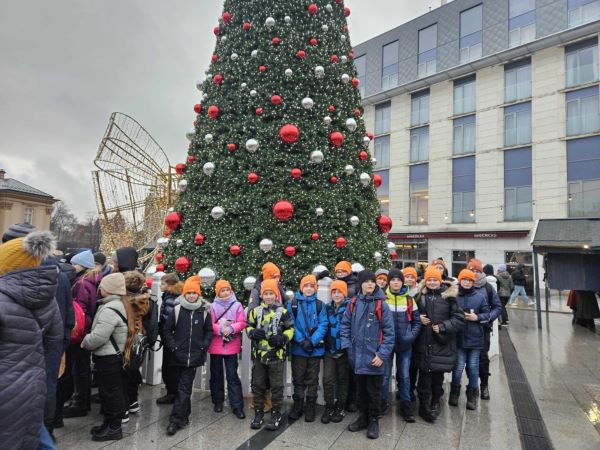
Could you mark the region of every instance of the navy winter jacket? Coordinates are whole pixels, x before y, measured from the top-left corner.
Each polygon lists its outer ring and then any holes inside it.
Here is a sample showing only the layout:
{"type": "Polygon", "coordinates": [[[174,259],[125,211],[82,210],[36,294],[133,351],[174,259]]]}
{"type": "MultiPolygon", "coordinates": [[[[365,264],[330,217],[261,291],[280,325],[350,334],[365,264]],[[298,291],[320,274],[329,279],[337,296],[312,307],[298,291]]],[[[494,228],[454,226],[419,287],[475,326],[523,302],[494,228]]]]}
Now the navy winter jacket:
{"type": "Polygon", "coordinates": [[[326,308],[324,304],[321,305],[320,311],[318,313],[317,302],[320,302],[315,294],[309,297],[305,297],[298,291],[295,298],[296,302],[289,302],[288,308],[294,316],[295,327],[294,330],[294,338],[292,344],[292,355],[307,357],[320,357],[324,355],[325,351],[324,341],[328,328],[328,320],[326,308]],[[308,353],[299,346],[306,339],[310,339],[314,348],[312,353],[308,353]],[[297,301],[297,309],[293,306],[297,301]]]}
{"type": "Polygon", "coordinates": [[[329,324],[326,341],[326,350],[332,354],[337,354],[342,350],[341,331],[341,326],[344,314],[349,305],[349,301],[347,298],[337,309],[333,301],[326,306],[329,324]]]}
{"type": "Polygon", "coordinates": [[[489,320],[490,314],[490,309],[488,305],[486,288],[472,288],[467,290],[459,286],[459,293],[456,300],[461,310],[472,310],[478,317],[479,321],[475,322],[465,320],[465,325],[463,329],[457,333],[457,347],[467,349],[484,349],[484,329],[483,324],[489,320]]]}
{"type": "Polygon", "coordinates": [[[342,323],[342,348],[347,350],[349,363],[356,375],[384,375],[384,365],[377,367],[372,365],[373,358],[377,355],[384,361],[390,358],[395,345],[394,326],[390,310],[385,301],[385,294],[378,286],[372,295],[358,294],[351,314],[349,306],[346,310],[342,323]],[[381,300],[382,312],[381,324],[376,314],[377,300],[381,300]],[[383,331],[382,340],[380,344],[380,331],[383,331]]]}
{"type": "Polygon", "coordinates": [[[179,304],[179,300],[180,294],[175,293],[167,291],[162,293],[162,300],[160,309],[159,332],[164,341],[164,337],[163,333],[165,325],[170,314],[174,310],[175,306],[179,304]]]}
{"type": "Polygon", "coordinates": [[[58,277],[58,285],[55,297],[59,308],[64,327],[64,350],[70,345],[70,339],[71,331],[75,325],[75,318],[73,306],[73,301],[71,291],[71,282],[67,274],[61,270],[61,265],[53,256],[46,258],[41,265],[48,266],[55,266],[59,272],[58,277]]]}
{"type": "Polygon", "coordinates": [[[483,281],[485,281],[481,287],[476,282],[474,289],[481,291],[486,298],[490,313],[488,318],[489,319],[485,321],[481,320],[485,329],[488,331],[491,331],[493,322],[501,315],[502,311],[502,307],[500,299],[496,290],[484,278],[483,281]]]}
{"type": "Polygon", "coordinates": [[[387,304],[391,311],[395,330],[395,347],[396,351],[401,352],[410,349],[419,335],[422,325],[420,321],[417,303],[408,294],[408,286],[403,286],[398,294],[392,293],[389,287],[385,290],[387,304]],[[412,311],[409,318],[408,304],[412,306],[412,311]]]}

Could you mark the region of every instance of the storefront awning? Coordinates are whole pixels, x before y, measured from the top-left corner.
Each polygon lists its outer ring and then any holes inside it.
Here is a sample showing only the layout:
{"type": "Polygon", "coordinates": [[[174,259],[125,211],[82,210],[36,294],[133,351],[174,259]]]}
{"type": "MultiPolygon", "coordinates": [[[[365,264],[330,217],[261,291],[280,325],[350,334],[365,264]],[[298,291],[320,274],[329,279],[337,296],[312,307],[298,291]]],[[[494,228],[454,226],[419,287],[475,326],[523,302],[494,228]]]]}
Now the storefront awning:
{"type": "Polygon", "coordinates": [[[533,234],[533,238],[531,244],[538,253],[573,253],[577,254],[594,253],[600,253],[600,218],[573,219],[543,219],[539,220],[533,234]]]}

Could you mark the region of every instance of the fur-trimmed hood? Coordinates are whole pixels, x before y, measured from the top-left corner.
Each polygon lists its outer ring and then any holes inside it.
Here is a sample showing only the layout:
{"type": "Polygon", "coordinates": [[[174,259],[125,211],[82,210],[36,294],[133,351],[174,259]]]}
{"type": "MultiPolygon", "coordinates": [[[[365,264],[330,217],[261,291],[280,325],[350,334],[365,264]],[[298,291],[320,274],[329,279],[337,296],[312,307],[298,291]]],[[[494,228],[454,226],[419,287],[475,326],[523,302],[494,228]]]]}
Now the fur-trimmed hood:
{"type": "MultiPolygon", "coordinates": [[[[456,297],[458,294],[458,286],[450,280],[446,280],[442,282],[440,289],[442,299],[448,299],[446,298],[456,297]]],[[[424,279],[419,285],[419,292],[424,295],[431,291],[426,287],[424,279]]]]}

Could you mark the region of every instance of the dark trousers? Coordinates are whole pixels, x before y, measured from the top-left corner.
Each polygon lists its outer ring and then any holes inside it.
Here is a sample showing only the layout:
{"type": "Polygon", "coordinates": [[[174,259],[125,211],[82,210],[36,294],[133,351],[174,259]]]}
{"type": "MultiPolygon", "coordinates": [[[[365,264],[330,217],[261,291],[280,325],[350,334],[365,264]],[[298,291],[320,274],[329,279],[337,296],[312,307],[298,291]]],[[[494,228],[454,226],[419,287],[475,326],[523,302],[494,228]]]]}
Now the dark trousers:
{"type": "Polygon", "coordinates": [[[491,330],[484,328],[484,347],[480,354],[479,367],[479,374],[480,382],[481,386],[488,386],[488,380],[490,375],[489,368],[490,362],[488,353],[490,349],[491,339],[491,330]]]}
{"type": "Polygon", "coordinates": [[[318,394],[319,377],[321,357],[307,357],[292,355],[292,381],[294,388],[293,400],[303,400],[306,392],[306,397],[309,399],[316,399],[318,394]]]}
{"type": "Polygon", "coordinates": [[[224,378],[226,377],[229,402],[232,409],[243,409],[243,398],[241,381],[238,375],[238,354],[230,355],[218,355],[210,354],[210,381],[211,397],[213,404],[224,403],[225,397],[225,382],[224,378]]]}
{"type": "Polygon", "coordinates": [[[193,388],[193,385],[196,374],[196,367],[190,367],[176,366],[179,381],[174,404],[170,417],[170,422],[178,425],[182,427],[188,424],[191,411],[191,396],[193,388]]]}
{"type": "Polygon", "coordinates": [[[357,402],[360,413],[371,418],[375,418],[379,417],[380,412],[383,375],[363,375],[355,374],[358,389],[357,398],[357,402]]]}
{"type": "Polygon", "coordinates": [[[126,401],[126,406],[128,407],[132,404],[138,401],[138,393],[139,385],[143,382],[142,377],[139,370],[134,370],[124,369],[123,374],[123,388],[126,401]]]}
{"type": "Polygon", "coordinates": [[[348,384],[348,388],[346,402],[347,405],[354,403],[356,403],[357,397],[357,390],[358,392],[357,385],[356,376],[352,370],[351,368],[349,371],[348,384]]]}
{"type": "Polygon", "coordinates": [[[109,356],[94,356],[94,361],[96,366],[97,380],[101,403],[101,409],[102,413],[105,417],[105,421],[109,423],[112,428],[119,428],[121,424],[121,420],[127,408],[126,401],[123,389],[123,376],[122,361],[114,354],[109,356]]]}
{"type": "Polygon", "coordinates": [[[175,395],[177,391],[178,381],[178,372],[176,366],[170,365],[172,358],[172,354],[167,348],[163,346],[162,375],[163,380],[165,384],[168,394],[175,395]]]}
{"type": "Polygon", "coordinates": [[[59,421],[63,419],[63,407],[65,402],[70,399],[74,392],[73,371],[72,372],[73,364],[73,353],[69,345],[65,351],[65,366],[63,374],[58,380],[57,386],[56,397],[55,421],[59,421]]]}
{"type": "Polygon", "coordinates": [[[81,348],[79,344],[72,344],[71,347],[73,351],[73,373],[74,388],[73,401],[75,406],[89,409],[90,405],[91,391],[91,353],[89,350],[81,348]]]}
{"type": "Polygon", "coordinates": [[[253,364],[252,375],[252,391],[254,394],[254,406],[256,411],[264,411],[265,394],[270,385],[271,395],[272,393],[272,411],[281,412],[283,401],[283,392],[284,388],[283,381],[283,373],[284,361],[278,361],[268,364],[264,364],[259,360],[255,360],[253,364]]]}
{"type": "Polygon", "coordinates": [[[412,399],[415,394],[415,390],[417,389],[417,385],[419,370],[419,356],[413,347],[411,358],[409,377],[410,375],[410,394],[412,399]]]}
{"type": "Polygon", "coordinates": [[[501,323],[504,324],[509,321],[508,320],[508,314],[506,308],[506,304],[508,303],[509,297],[499,297],[501,302],[502,308],[501,319],[502,319],[501,323]]]}
{"type": "Polygon", "coordinates": [[[343,353],[336,358],[329,353],[326,353],[323,362],[323,379],[324,397],[325,401],[328,406],[333,406],[337,397],[337,405],[344,409],[346,403],[350,370],[349,366],[347,354],[343,353]]]}
{"type": "Polygon", "coordinates": [[[444,372],[432,372],[421,370],[419,370],[418,377],[418,386],[417,388],[420,401],[429,404],[432,398],[441,398],[444,392],[443,388],[444,372]]]}

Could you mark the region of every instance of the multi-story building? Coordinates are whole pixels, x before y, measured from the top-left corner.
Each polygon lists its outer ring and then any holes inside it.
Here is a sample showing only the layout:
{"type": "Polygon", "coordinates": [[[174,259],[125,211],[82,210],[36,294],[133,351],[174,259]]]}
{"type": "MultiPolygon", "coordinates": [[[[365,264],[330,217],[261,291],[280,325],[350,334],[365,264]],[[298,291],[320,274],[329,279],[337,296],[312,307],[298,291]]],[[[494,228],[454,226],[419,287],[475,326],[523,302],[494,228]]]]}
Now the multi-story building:
{"type": "Polygon", "coordinates": [[[371,148],[384,183],[378,191],[383,208],[395,222],[389,239],[397,244],[399,266],[422,264],[442,256],[455,276],[471,256],[492,264],[521,262],[532,265],[530,234],[537,218],[600,217],[600,129],[598,43],[600,28],[600,0],[455,0],[355,47],[355,60],[360,80],[367,126],[376,134],[371,148]]]}

